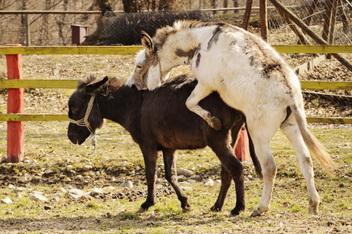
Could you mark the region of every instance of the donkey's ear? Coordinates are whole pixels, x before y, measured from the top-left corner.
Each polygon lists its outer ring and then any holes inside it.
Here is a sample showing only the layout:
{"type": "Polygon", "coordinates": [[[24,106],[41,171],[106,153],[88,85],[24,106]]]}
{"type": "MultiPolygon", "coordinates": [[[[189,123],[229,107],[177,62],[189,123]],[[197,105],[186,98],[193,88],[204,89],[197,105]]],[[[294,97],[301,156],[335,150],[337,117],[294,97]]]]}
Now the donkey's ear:
{"type": "Polygon", "coordinates": [[[141,34],[141,42],[143,46],[144,46],[148,53],[150,53],[154,52],[154,44],[152,39],[149,35],[149,34],[144,31],[142,31],[141,34]]]}
{"type": "Polygon", "coordinates": [[[106,75],[103,79],[94,83],[88,84],[86,87],[86,92],[90,94],[93,94],[97,92],[109,79],[106,75]]]}

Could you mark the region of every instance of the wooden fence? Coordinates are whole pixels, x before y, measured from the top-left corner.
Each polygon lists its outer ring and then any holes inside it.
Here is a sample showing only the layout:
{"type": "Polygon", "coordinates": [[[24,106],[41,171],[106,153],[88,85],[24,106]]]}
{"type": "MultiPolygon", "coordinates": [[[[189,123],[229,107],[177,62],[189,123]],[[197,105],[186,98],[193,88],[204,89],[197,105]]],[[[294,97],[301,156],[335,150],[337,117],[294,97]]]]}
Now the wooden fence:
{"type": "MultiPolygon", "coordinates": [[[[143,47],[137,46],[84,46],[30,47],[6,46],[0,47],[0,56],[5,54],[7,58],[16,55],[29,55],[33,54],[40,55],[61,55],[65,54],[74,55],[92,54],[109,55],[133,55],[143,47]]],[[[9,91],[22,91],[22,93],[19,97],[23,94],[23,88],[41,88],[64,89],[74,89],[77,85],[77,80],[20,80],[19,74],[20,66],[17,60],[17,64],[8,65],[8,69],[13,69],[17,71],[15,79],[4,80],[0,80],[0,89],[9,89],[9,91]]],[[[336,53],[352,53],[352,46],[328,45],[279,45],[274,47],[279,53],[309,53],[314,54],[319,53],[323,54],[336,53]]],[[[20,111],[11,111],[8,104],[8,114],[0,114],[0,122],[3,121],[14,124],[23,121],[68,121],[67,114],[33,114],[15,113],[20,111]]],[[[352,89],[352,82],[337,82],[315,81],[301,81],[302,88],[316,90],[328,89],[332,90],[339,89],[352,89]]],[[[352,118],[347,118],[331,117],[327,118],[323,117],[308,117],[307,120],[312,123],[343,124],[352,124],[352,118]]],[[[23,126],[19,125],[17,130],[12,129],[11,135],[18,130],[20,134],[13,139],[23,139],[23,126]]],[[[9,155],[9,137],[8,139],[8,157],[10,161],[17,161],[21,160],[21,155],[9,155]]],[[[22,149],[15,149],[16,154],[21,154],[22,149]]],[[[10,130],[8,124],[8,135],[10,130]]],[[[18,141],[16,143],[18,148],[18,141]]]]}

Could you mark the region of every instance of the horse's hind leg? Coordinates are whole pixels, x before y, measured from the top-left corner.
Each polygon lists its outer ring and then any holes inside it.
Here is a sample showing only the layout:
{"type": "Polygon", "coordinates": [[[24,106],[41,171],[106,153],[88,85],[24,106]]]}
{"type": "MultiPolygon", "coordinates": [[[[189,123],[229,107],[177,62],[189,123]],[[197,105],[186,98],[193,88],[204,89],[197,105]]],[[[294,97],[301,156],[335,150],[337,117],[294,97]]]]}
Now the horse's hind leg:
{"type": "Polygon", "coordinates": [[[211,208],[212,211],[221,211],[222,208],[229,188],[231,184],[231,176],[223,166],[221,168],[221,186],[217,200],[213,206],[211,208]]]}
{"type": "Polygon", "coordinates": [[[287,137],[292,145],[296,153],[297,159],[299,163],[301,170],[307,183],[307,188],[309,196],[309,212],[312,214],[317,214],[320,201],[319,195],[315,187],[314,178],[314,173],[313,169],[312,162],[309,151],[304,141],[296,122],[293,118],[293,116],[291,116],[281,127],[284,133],[287,137]]]}
{"type": "Polygon", "coordinates": [[[250,216],[258,216],[264,213],[269,210],[270,201],[271,201],[274,182],[276,175],[276,166],[271,150],[270,145],[270,141],[275,133],[279,127],[285,116],[285,113],[279,111],[271,110],[270,115],[264,115],[262,112],[259,119],[256,117],[251,118],[252,116],[246,114],[247,120],[247,126],[254,144],[255,152],[258,157],[261,166],[263,178],[264,183],[260,202],[257,208],[253,212],[250,216]]]}
{"type": "Polygon", "coordinates": [[[175,150],[171,149],[163,149],[163,155],[165,171],[165,177],[166,179],[174,189],[180,202],[181,202],[181,206],[184,211],[190,210],[190,206],[188,203],[188,199],[182,192],[177,183],[177,176],[176,163],[174,160],[174,154],[175,150]]]}
{"type": "Polygon", "coordinates": [[[187,108],[199,116],[208,123],[209,126],[217,130],[221,129],[222,124],[220,120],[212,115],[210,112],[204,109],[200,106],[199,107],[199,102],[213,92],[214,91],[208,88],[209,87],[202,85],[199,81],[198,83],[194,89],[189,97],[187,98],[186,103],[187,108]]]}

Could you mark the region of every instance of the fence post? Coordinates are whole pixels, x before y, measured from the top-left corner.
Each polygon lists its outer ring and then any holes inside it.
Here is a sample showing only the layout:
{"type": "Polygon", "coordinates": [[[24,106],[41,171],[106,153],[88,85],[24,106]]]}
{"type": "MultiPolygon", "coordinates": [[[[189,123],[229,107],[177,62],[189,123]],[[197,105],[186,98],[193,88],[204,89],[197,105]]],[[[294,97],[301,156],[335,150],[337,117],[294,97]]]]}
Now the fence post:
{"type": "MultiPolygon", "coordinates": [[[[24,151],[23,149],[24,141],[24,127],[22,121],[7,121],[7,158],[9,162],[18,162],[22,160],[24,151]]],[[[19,113],[23,112],[23,95],[24,93],[22,88],[10,88],[8,90],[7,113],[19,113]]],[[[7,75],[8,79],[20,79],[21,75],[21,55],[15,54],[6,55],[7,69],[7,75]]]]}

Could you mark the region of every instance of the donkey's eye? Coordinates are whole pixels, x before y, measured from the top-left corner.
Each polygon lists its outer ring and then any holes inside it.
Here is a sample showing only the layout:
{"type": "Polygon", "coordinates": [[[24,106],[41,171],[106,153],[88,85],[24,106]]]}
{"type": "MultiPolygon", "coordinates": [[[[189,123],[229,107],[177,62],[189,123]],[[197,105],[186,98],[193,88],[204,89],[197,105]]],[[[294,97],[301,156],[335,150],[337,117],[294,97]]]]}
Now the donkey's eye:
{"type": "Polygon", "coordinates": [[[73,108],[75,107],[71,108],[70,109],[72,113],[73,114],[77,114],[79,112],[79,108],[73,108]]]}
{"type": "Polygon", "coordinates": [[[142,67],[142,65],[137,65],[136,67],[139,69],[143,68],[142,67]]]}

